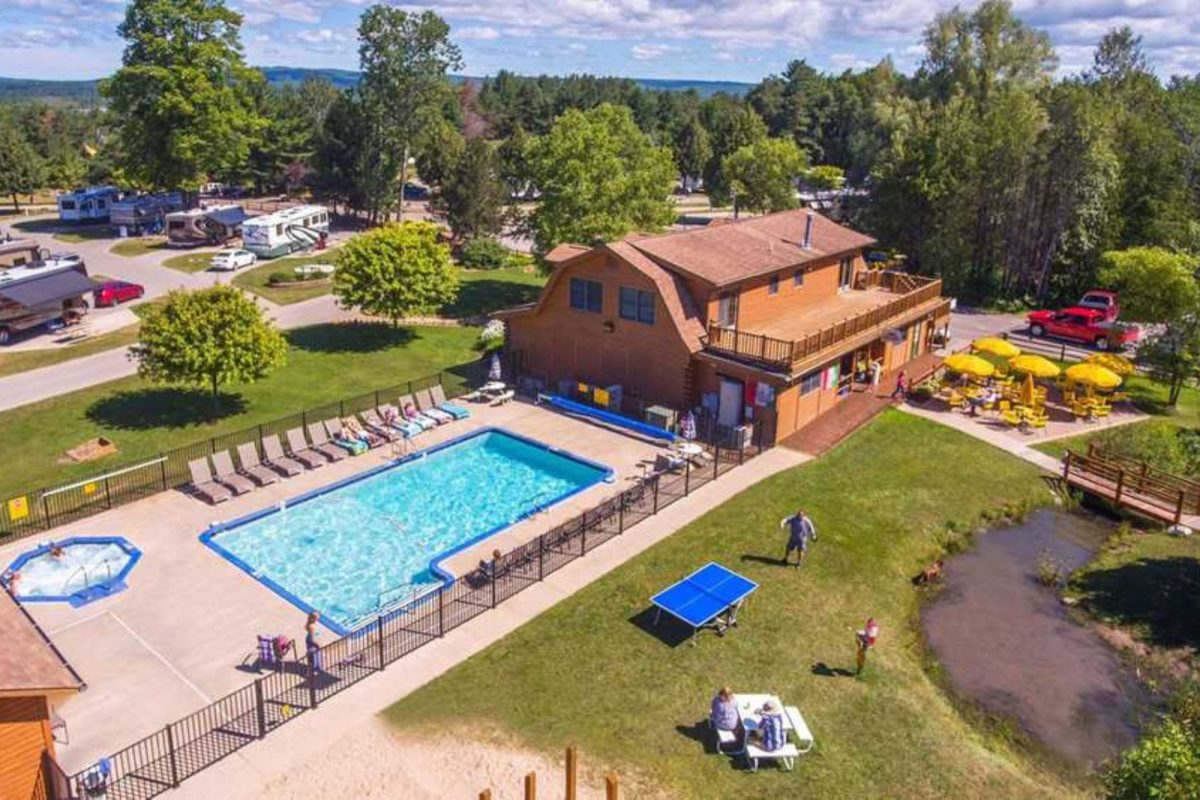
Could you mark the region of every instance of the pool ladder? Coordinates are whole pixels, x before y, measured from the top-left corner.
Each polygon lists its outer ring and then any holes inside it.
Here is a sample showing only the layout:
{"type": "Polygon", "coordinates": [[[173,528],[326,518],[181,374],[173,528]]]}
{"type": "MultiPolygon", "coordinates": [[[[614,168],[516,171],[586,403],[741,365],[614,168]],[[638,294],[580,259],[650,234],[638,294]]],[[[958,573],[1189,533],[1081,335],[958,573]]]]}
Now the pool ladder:
{"type": "MultiPolygon", "coordinates": [[[[64,583],[59,594],[65,594],[72,581],[76,575],[82,573],[84,577],[84,582],[81,591],[90,588],[94,585],[89,580],[87,565],[80,565],[77,569],[72,572],[64,583]]],[[[111,564],[107,561],[99,565],[104,567],[107,573],[106,576],[105,584],[111,584],[112,580],[112,571],[111,564]]]]}

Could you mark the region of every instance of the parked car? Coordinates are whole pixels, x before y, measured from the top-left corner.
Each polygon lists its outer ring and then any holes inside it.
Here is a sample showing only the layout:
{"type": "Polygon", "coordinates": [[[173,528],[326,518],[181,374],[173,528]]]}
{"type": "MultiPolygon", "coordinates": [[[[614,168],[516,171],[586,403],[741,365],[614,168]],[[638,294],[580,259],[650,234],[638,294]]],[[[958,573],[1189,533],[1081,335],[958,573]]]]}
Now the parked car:
{"type": "Polygon", "coordinates": [[[1118,349],[1139,339],[1140,331],[1137,327],[1121,325],[1105,318],[1105,313],[1091,308],[1072,307],[1057,311],[1042,310],[1028,314],[1029,331],[1032,336],[1054,336],[1082,342],[1093,345],[1100,350],[1118,349]]]}
{"type": "Polygon", "coordinates": [[[213,256],[210,269],[222,271],[232,271],[244,267],[253,265],[258,258],[255,254],[246,250],[234,249],[221,251],[213,256]]]}
{"type": "Polygon", "coordinates": [[[116,306],[124,302],[139,299],[145,295],[145,288],[139,284],[118,280],[110,280],[97,285],[93,292],[93,305],[97,307],[116,306]]]}
{"type": "Polygon", "coordinates": [[[1116,293],[1105,290],[1090,290],[1076,303],[1077,307],[1092,309],[1102,312],[1107,320],[1114,321],[1118,318],[1120,311],[1119,299],[1116,293]]]}

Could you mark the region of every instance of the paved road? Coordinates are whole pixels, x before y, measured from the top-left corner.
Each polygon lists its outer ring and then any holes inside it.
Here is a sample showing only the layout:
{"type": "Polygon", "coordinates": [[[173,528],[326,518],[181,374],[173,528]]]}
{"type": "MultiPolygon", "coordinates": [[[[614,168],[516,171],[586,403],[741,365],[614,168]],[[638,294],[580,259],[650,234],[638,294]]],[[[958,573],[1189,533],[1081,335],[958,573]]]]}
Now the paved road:
{"type": "Polygon", "coordinates": [[[1089,345],[1053,338],[1035,338],[1029,335],[1026,319],[1023,314],[996,314],[979,312],[969,308],[952,312],[950,330],[950,345],[953,350],[963,349],[977,338],[1006,334],[1011,341],[1025,352],[1039,353],[1053,359],[1080,360],[1100,351],[1089,345]]]}

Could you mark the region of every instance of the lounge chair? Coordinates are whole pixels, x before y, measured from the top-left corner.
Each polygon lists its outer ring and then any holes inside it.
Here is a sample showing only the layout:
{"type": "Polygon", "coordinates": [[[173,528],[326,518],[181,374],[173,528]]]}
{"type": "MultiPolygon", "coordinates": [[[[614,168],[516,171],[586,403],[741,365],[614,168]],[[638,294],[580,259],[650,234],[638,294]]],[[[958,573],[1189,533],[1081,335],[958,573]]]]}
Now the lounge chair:
{"type": "Polygon", "coordinates": [[[240,472],[253,480],[260,486],[276,483],[279,478],[279,474],[263,465],[261,461],[255,443],[248,442],[237,445],[238,459],[241,465],[240,472]]]}
{"type": "Polygon", "coordinates": [[[325,465],[328,461],[316,451],[310,449],[301,428],[297,427],[288,430],[286,434],[291,457],[301,463],[307,468],[314,469],[325,465]]]}
{"type": "Polygon", "coordinates": [[[407,420],[394,405],[386,404],[379,407],[379,414],[385,424],[400,432],[407,438],[412,438],[423,432],[425,428],[414,422],[407,420]]]}
{"type": "Polygon", "coordinates": [[[259,672],[266,668],[281,671],[284,665],[284,660],[290,651],[295,656],[295,645],[293,640],[283,635],[275,636],[268,636],[258,635],[257,640],[257,647],[255,652],[243,660],[243,666],[249,666],[259,672]]]}
{"type": "Polygon", "coordinates": [[[237,474],[228,450],[223,450],[212,454],[212,461],[214,468],[216,481],[228,487],[236,494],[241,495],[253,490],[255,484],[244,476],[237,474]]]}
{"type": "Polygon", "coordinates": [[[420,412],[413,400],[411,395],[401,395],[398,400],[398,406],[401,411],[403,417],[408,421],[416,424],[427,430],[436,427],[443,422],[420,412]]]}
{"type": "Polygon", "coordinates": [[[336,417],[325,421],[326,430],[335,443],[353,451],[361,452],[366,449],[381,445],[385,441],[383,436],[363,429],[359,423],[351,417],[345,421],[336,417]]]}
{"type": "Polygon", "coordinates": [[[320,422],[314,422],[307,425],[308,433],[312,449],[322,454],[331,461],[340,461],[348,456],[346,450],[330,441],[324,425],[320,422]]]}
{"type": "Polygon", "coordinates": [[[515,398],[515,392],[512,390],[505,390],[494,397],[489,405],[495,406],[499,406],[507,403],[515,398]]]}
{"type": "Polygon", "coordinates": [[[440,424],[452,422],[456,420],[455,416],[439,408],[432,400],[427,389],[415,392],[414,395],[418,409],[424,415],[431,417],[440,424]]]}
{"type": "Polygon", "coordinates": [[[263,448],[267,466],[286,477],[291,477],[302,473],[304,469],[300,463],[285,455],[281,442],[276,434],[270,434],[262,439],[263,448]]]}
{"type": "Polygon", "coordinates": [[[381,419],[378,412],[373,409],[368,409],[360,412],[360,418],[367,429],[382,437],[389,442],[395,441],[405,436],[402,432],[396,428],[388,425],[381,419]]]}
{"type": "Polygon", "coordinates": [[[685,459],[675,454],[660,453],[655,456],[654,469],[655,472],[672,472],[678,470],[683,469],[685,465],[685,459]]]}
{"type": "Polygon", "coordinates": [[[471,414],[466,408],[451,403],[447,401],[444,390],[441,384],[434,384],[428,391],[431,400],[438,408],[459,420],[468,418],[471,414]]]}
{"type": "Polygon", "coordinates": [[[215,504],[229,499],[233,496],[230,490],[214,480],[207,457],[188,461],[189,470],[192,478],[191,490],[211,504],[215,504]]]}

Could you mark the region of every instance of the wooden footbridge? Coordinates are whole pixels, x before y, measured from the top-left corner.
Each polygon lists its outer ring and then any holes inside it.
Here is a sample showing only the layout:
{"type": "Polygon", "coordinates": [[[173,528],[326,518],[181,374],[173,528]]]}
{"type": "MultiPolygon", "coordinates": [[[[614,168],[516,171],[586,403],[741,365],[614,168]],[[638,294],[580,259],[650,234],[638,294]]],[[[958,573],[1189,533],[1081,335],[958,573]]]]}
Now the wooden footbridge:
{"type": "Polygon", "coordinates": [[[1063,459],[1063,480],[1069,486],[1108,500],[1115,505],[1168,524],[1185,526],[1200,531],[1200,482],[1152,467],[1144,462],[1104,450],[1092,444],[1084,454],[1068,451],[1063,459]]]}

